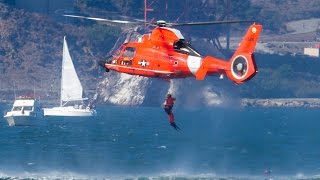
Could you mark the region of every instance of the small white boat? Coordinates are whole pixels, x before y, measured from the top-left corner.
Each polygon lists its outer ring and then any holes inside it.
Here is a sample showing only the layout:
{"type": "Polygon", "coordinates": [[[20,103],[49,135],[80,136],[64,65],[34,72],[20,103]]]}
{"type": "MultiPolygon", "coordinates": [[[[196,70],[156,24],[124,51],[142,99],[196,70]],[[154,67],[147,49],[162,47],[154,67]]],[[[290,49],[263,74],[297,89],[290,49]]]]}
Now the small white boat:
{"type": "Polygon", "coordinates": [[[96,114],[95,110],[89,106],[84,106],[83,103],[84,100],[87,100],[87,98],[83,98],[83,88],[77,74],[75,69],[69,52],[67,43],[65,37],[64,38],[63,50],[62,69],[61,83],[60,98],[60,106],[51,108],[44,108],[44,116],[92,116],[96,114]]]}
{"type": "Polygon", "coordinates": [[[33,98],[27,97],[18,97],[14,102],[11,111],[7,112],[5,116],[4,117],[8,123],[9,126],[26,126],[39,125],[43,123],[44,123],[43,116],[43,114],[39,100],[33,98]]]}

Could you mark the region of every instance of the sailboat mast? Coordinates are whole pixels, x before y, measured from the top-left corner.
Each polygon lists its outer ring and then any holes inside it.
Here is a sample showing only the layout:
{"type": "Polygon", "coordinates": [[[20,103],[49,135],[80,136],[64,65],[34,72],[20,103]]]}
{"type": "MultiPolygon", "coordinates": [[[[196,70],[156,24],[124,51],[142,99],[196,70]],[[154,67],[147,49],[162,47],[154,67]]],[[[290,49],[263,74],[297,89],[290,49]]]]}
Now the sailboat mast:
{"type": "MultiPolygon", "coordinates": [[[[64,69],[63,67],[64,65],[64,58],[63,59],[62,57],[62,64],[61,68],[62,67],[61,75],[61,79],[60,83],[61,81],[60,94],[60,107],[64,106],[63,105],[62,102],[63,104],[62,99],[63,99],[62,97],[63,83],[63,77],[64,71],[63,73],[64,69]]],[[[63,49],[63,57],[66,55],[65,54],[65,50],[66,46],[65,48],[66,42],[66,36],[64,36],[63,49]]]]}
{"type": "Polygon", "coordinates": [[[14,96],[15,101],[16,99],[16,95],[15,84],[15,80],[13,83],[14,96]]]}
{"type": "Polygon", "coordinates": [[[36,99],[35,90],[35,80],[33,80],[34,85],[33,90],[33,98],[36,99]]]}

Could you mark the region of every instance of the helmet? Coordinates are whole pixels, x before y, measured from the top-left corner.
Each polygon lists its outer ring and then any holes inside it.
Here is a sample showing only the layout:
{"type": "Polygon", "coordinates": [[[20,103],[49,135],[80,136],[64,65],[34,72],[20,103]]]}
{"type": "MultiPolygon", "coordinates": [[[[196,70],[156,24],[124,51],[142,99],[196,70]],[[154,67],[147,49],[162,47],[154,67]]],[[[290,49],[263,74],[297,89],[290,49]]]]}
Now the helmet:
{"type": "Polygon", "coordinates": [[[167,97],[171,97],[172,95],[171,94],[167,94],[167,97]]]}

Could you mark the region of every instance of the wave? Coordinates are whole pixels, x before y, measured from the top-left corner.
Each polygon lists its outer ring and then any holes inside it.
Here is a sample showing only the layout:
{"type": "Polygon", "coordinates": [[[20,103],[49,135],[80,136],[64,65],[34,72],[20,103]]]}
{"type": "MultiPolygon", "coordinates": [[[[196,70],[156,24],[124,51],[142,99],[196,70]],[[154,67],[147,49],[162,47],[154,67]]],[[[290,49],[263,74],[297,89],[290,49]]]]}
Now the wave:
{"type": "Polygon", "coordinates": [[[31,172],[11,173],[6,173],[0,172],[0,180],[34,180],[38,179],[53,180],[61,180],[59,179],[66,180],[84,180],[95,179],[111,180],[115,179],[119,180],[123,179],[124,180],[319,180],[320,175],[307,176],[302,173],[298,173],[292,176],[261,176],[239,175],[219,175],[212,173],[191,174],[179,172],[160,173],[157,175],[113,175],[107,176],[103,175],[86,175],[72,172],[68,172],[50,171],[51,172],[29,173],[31,172]]]}

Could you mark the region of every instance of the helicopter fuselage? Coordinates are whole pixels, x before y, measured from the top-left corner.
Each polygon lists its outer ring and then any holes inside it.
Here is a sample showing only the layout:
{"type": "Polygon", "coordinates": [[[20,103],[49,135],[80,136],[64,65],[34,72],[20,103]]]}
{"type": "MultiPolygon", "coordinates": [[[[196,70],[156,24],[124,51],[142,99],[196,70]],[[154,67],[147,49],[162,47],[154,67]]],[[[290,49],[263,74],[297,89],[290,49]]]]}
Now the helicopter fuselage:
{"type": "MultiPolygon", "coordinates": [[[[153,30],[152,33],[143,35],[137,42],[131,42],[123,44],[116,54],[112,58],[109,62],[105,64],[105,68],[112,70],[133,75],[137,75],[149,77],[168,78],[168,79],[189,77],[194,76],[200,67],[204,58],[187,42],[185,40],[179,30],[165,27],[158,27],[153,30]]],[[[215,63],[208,70],[207,74],[222,73],[221,67],[225,67],[228,62],[211,57],[215,63]]]]}
{"type": "Polygon", "coordinates": [[[157,27],[149,34],[145,34],[136,42],[131,42],[123,44],[116,54],[104,64],[107,71],[112,70],[133,75],[137,75],[149,77],[164,78],[169,79],[190,77],[194,76],[198,80],[203,80],[206,75],[221,74],[226,74],[228,78],[237,84],[240,84],[250,79],[258,72],[253,52],[262,30],[262,25],[252,24],[247,31],[238,48],[233,55],[230,60],[224,60],[209,56],[201,56],[184,38],[178,29],[163,27],[157,27]]]}

